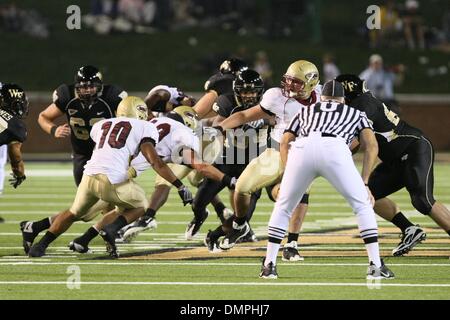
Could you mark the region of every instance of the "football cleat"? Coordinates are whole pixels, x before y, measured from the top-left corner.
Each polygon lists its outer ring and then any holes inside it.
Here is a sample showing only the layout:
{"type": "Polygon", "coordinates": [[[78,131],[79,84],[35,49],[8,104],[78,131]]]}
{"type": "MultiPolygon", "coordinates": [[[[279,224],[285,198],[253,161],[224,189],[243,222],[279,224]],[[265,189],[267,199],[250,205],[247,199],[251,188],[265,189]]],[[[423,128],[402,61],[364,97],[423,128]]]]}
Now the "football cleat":
{"type": "Polygon", "coordinates": [[[262,259],[262,262],[261,271],[259,275],[260,278],[267,279],[277,279],[278,277],[278,275],[276,265],[273,264],[273,262],[270,262],[266,267],[264,263],[265,259],[262,259]]]}
{"type": "Polygon", "coordinates": [[[385,265],[383,260],[381,258],[381,267],[379,268],[374,265],[372,261],[371,261],[369,266],[368,268],[366,280],[386,279],[394,279],[395,277],[394,273],[385,265]]]}
{"type": "Polygon", "coordinates": [[[426,234],[423,229],[416,225],[415,226],[411,226],[407,228],[403,234],[400,242],[397,247],[393,249],[392,254],[395,256],[401,256],[408,253],[411,250],[418,244],[426,239],[426,234]]]}
{"type": "Polygon", "coordinates": [[[22,235],[22,242],[25,253],[26,254],[28,254],[30,249],[33,244],[34,240],[37,236],[38,234],[34,233],[32,227],[33,222],[29,221],[23,221],[21,222],[20,223],[20,228],[22,235]]]}
{"type": "Polygon", "coordinates": [[[139,235],[139,233],[149,229],[153,229],[157,228],[157,224],[156,220],[152,217],[147,217],[143,216],[131,224],[131,225],[123,234],[122,238],[124,243],[130,243],[133,239],[139,235]]]}
{"type": "Polygon", "coordinates": [[[209,252],[213,253],[217,253],[222,252],[222,251],[219,246],[218,238],[216,239],[211,236],[212,232],[213,231],[209,230],[204,240],[204,243],[206,247],[207,247],[209,252]]]}
{"type": "Polygon", "coordinates": [[[75,241],[78,239],[75,239],[69,243],[69,249],[75,252],[82,253],[92,253],[92,252],[87,245],[81,244],[82,243],[75,241]]]}
{"type": "Polygon", "coordinates": [[[297,243],[296,241],[292,241],[290,242],[285,244],[283,248],[282,256],[282,260],[284,261],[288,261],[292,262],[297,261],[303,261],[304,257],[299,254],[298,249],[297,243]]]}
{"type": "Polygon", "coordinates": [[[190,223],[187,226],[185,233],[185,239],[188,240],[192,240],[195,235],[199,230],[202,225],[210,213],[208,209],[205,209],[205,216],[200,218],[194,217],[190,223]]]}
{"type": "Polygon", "coordinates": [[[228,250],[235,246],[235,245],[239,240],[247,235],[250,230],[250,227],[247,222],[240,226],[234,221],[233,222],[233,226],[232,230],[228,233],[220,243],[219,247],[223,250],[228,250]]]}
{"type": "Polygon", "coordinates": [[[257,242],[258,240],[256,236],[251,227],[250,228],[250,229],[246,236],[242,237],[239,242],[243,243],[250,242],[257,242]]]}
{"type": "Polygon", "coordinates": [[[42,245],[39,243],[32,245],[28,253],[28,256],[31,257],[41,257],[45,255],[46,247],[42,245]]]}
{"type": "Polygon", "coordinates": [[[102,229],[99,233],[105,242],[106,248],[106,250],[111,258],[118,258],[119,254],[115,243],[115,233],[112,232],[105,227],[106,228],[102,229]]]}

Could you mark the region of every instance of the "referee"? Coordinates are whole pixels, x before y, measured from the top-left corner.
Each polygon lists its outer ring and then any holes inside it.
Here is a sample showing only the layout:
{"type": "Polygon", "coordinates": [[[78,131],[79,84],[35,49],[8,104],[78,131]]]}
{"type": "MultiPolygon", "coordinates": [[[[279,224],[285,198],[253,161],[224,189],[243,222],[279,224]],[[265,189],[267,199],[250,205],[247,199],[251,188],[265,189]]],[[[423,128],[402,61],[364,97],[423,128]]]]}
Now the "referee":
{"type": "Polygon", "coordinates": [[[374,133],[365,113],[344,104],[344,88],[339,82],[332,80],[324,84],[320,102],[301,109],[284,132],[280,147],[281,159],[286,168],[280,187],[279,196],[269,221],[267,253],[261,269],[260,278],[277,279],[276,260],[280,244],[285,235],[292,212],[313,180],[320,176],[328,180],[348,201],[356,215],[360,234],[365,244],[369,260],[367,279],[382,279],[393,278],[394,274],[384,265],[379,255],[378,230],[374,211],[372,205],[374,200],[367,186],[369,177],[377,157],[378,147],[374,133]],[[350,143],[357,134],[364,152],[362,173],[360,176],[355,166],[349,148],[350,143]]]}

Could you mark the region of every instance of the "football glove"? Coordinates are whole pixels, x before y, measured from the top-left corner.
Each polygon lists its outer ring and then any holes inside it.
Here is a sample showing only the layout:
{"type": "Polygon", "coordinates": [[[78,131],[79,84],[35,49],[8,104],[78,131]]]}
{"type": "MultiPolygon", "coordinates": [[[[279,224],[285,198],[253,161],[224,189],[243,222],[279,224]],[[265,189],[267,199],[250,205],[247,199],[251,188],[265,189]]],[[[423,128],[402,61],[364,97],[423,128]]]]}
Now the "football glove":
{"type": "Polygon", "coordinates": [[[26,179],[26,177],[25,175],[21,176],[19,176],[13,173],[11,173],[12,178],[9,179],[10,185],[16,188],[26,179]]]}
{"type": "Polygon", "coordinates": [[[193,196],[191,192],[187,187],[183,185],[182,187],[178,189],[178,193],[183,202],[183,205],[192,204],[193,200],[193,196]]]}

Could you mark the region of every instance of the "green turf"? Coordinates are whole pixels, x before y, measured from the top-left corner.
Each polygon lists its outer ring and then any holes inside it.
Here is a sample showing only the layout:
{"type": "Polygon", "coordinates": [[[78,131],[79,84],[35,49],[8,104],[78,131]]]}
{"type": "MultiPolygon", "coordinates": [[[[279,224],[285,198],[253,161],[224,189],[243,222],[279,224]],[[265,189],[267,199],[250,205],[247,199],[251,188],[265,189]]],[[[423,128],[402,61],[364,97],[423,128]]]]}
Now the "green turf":
{"type": "MultiPolygon", "coordinates": [[[[211,259],[191,260],[114,260],[105,259],[104,246],[99,238],[92,242],[93,255],[75,255],[67,249],[68,242],[88,228],[89,224],[77,223],[65,234],[56,240],[48,250],[48,257],[41,259],[27,259],[22,250],[18,223],[22,220],[35,220],[54,214],[70,205],[76,190],[70,175],[71,164],[27,164],[30,174],[24,184],[15,190],[7,186],[0,202],[0,215],[6,219],[6,223],[0,225],[0,299],[222,299],[323,299],[450,299],[450,261],[448,256],[434,257],[387,257],[386,262],[396,274],[396,279],[378,283],[367,283],[365,279],[367,259],[363,257],[307,257],[305,261],[293,264],[280,261],[278,267],[280,278],[274,281],[265,281],[258,278],[260,263],[259,258],[222,258],[218,255],[211,255],[211,259]],[[80,267],[80,289],[69,289],[74,274],[67,272],[72,266],[80,267]]],[[[192,216],[191,210],[181,204],[176,193],[171,193],[168,204],[157,214],[158,229],[143,234],[132,244],[119,246],[123,255],[170,248],[201,247],[205,232],[218,224],[218,219],[213,215],[208,219],[200,231],[200,235],[190,242],[184,240],[183,234],[186,225],[192,216]]],[[[342,197],[338,195],[326,181],[319,179],[314,183],[310,209],[302,230],[307,233],[322,232],[335,228],[356,226],[354,216],[342,197]]],[[[449,206],[450,171],[447,163],[435,165],[435,197],[449,206]]],[[[272,208],[272,204],[264,194],[259,203],[252,222],[253,228],[261,239],[266,236],[267,223],[272,208]]],[[[432,220],[415,212],[406,193],[402,190],[392,197],[412,221],[431,228],[437,227],[432,220]]],[[[301,248],[306,252],[310,250],[361,250],[362,244],[318,244],[301,248]]],[[[152,191],[153,173],[149,172],[137,179],[146,190],[152,191]]],[[[448,253],[448,244],[425,242],[416,249],[439,248],[448,253]]],[[[448,238],[446,233],[437,229],[428,239],[448,238]]],[[[396,244],[382,243],[381,249],[390,251],[396,244]]],[[[379,220],[379,227],[392,226],[387,222],[379,220]]],[[[395,233],[380,236],[395,239],[395,233]]],[[[222,199],[227,200],[227,192],[222,192],[222,199]]],[[[261,256],[265,255],[264,248],[260,248],[261,256]]]]}

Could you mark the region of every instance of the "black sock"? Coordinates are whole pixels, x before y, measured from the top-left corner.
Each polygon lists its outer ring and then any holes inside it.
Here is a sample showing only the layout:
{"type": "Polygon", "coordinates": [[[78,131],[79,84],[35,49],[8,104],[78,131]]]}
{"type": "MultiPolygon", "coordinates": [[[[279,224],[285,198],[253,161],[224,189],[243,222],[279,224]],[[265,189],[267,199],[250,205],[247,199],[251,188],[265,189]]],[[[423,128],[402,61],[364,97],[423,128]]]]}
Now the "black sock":
{"type": "Polygon", "coordinates": [[[222,216],[223,218],[223,212],[226,207],[222,202],[217,202],[219,203],[212,203],[218,217],[221,219],[222,216]]]}
{"type": "Polygon", "coordinates": [[[90,243],[89,242],[99,234],[99,233],[94,227],[90,227],[82,236],[76,239],[78,243],[86,245],[90,243]]]}
{"type": "Polygon", "coordinates": [[[145,217],[148,219],[149,218],[154,218],[156,214],[156,211],[153,209],[149,208],[145,211],[144,216],[145,217]]]}
{"type": "Polygon", "coordinates": [[[395,225],[402,230],[403,234],[407,228],[414,225],[400,212],[398,212],[394,217],[391,222],[395,225]]]}
{"type": "Polygon", "coordinates": [[[104,227],[109,229],[109,231],[116,232],[128,224],[128,223],[125,217],[121,215],[119,215],[119,216],[114,222],[104,227]]]}
{"type": "Polygon", "coordinates": [[[51,217],[46,217],[48,218],[45,218],[36,222],[33,222],[32,227],[33,233],[40,233],[40,232],[49,228],[50,228],[51,223],[50,222],[51,217]]]}
{"type": "Polygon", "coordinates": [[[243,225],[247,220],[247,217],[245,216],[243,217],[235,217],[234,220],[239,226],[243,225]]]}
{"type": "Polygon", "coordinates": [[[288,233],[288,238],[287,242],[289,243],[293,241],[294,241],[298,242],[299,233],[288,233]]]}
{"type": "Polygon", "coordinates": [[[449,235],[450,237],[450,230],[449,230],[447,231],[446,231],[449,235]]]}
{"type": "Polygon", "coordinates": [[[45,246],[47,248],[51,242],[53,242],[57,237],[52,233],[48,231],[46,233],[39,242],[39,244],[45,246]]]}

